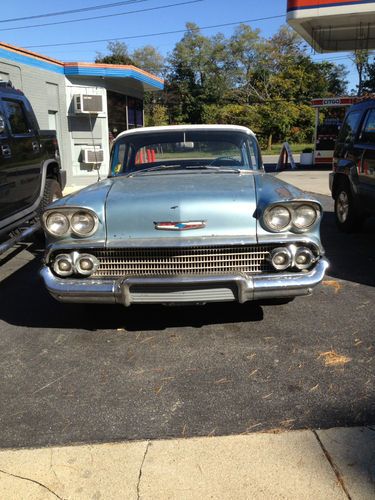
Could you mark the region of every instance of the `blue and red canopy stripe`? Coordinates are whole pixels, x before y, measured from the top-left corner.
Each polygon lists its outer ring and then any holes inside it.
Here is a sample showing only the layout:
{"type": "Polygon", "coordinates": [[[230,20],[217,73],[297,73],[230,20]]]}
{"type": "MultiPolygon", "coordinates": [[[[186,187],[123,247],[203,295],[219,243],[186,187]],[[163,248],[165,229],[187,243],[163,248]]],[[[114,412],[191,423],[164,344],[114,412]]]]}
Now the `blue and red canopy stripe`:
{"type": "Polygon", "coordinates": [[[306,9],[343,6],[364,4],[375,3],[374,0],[288,0],[287,8],[288,12],[290,11],[306,9]]]}

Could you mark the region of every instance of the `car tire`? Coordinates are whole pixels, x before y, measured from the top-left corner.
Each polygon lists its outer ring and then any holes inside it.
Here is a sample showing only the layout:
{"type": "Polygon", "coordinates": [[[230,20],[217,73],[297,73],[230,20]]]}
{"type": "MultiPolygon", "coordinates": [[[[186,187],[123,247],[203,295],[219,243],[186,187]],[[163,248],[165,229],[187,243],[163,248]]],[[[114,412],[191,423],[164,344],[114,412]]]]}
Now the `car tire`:
{"type": "Polygon", "coordinates": [[[355,206],[352,194],[349,185],[343,183],[339,185],[335,198],[335,205],[334,207],[336,223],[339,229],[344,232],[349,233],[359,230],[361,226],[361,222],[360,215],[357,210],[355,206]]]}
{"type": "MultiPolygon", "coordinates": [[[[43,194],[43,197],[39,205],[38,213],[39,218],[45,209],[49,204],[63,196],[60,184],[56,179],[47,178],[46,181],[43,194]]],[[[45,243],[44,231],[40,228],[33,236],[33,240],[37,247],[44,247],[45,243]]]]}
{"type": "Polygon", "coordinates": [[[47,178],[46,181],[43,196],[39,208],[41,214],[47,206],[54,201],[60,198],[63,196],[60,184],[56,179],[47,178]]]}

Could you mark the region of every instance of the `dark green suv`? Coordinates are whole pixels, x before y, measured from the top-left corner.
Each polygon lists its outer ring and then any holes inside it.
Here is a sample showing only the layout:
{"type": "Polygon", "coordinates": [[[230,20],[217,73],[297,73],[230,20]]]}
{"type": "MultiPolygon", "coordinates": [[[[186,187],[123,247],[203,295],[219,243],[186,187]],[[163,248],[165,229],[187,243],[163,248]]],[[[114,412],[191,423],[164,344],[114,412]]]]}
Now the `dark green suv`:
{"type": "Polygon", "coordinates": [[[359,230],[362,224],[367,217],[375,214],[375,99],[369,99],[356,104],[350,107],[347,113],[336,143],[333,162],[333,170],[330,176],[330,187],[335,204],[335,213],[337,224],[342,231],[349,232],[359,230]]]}

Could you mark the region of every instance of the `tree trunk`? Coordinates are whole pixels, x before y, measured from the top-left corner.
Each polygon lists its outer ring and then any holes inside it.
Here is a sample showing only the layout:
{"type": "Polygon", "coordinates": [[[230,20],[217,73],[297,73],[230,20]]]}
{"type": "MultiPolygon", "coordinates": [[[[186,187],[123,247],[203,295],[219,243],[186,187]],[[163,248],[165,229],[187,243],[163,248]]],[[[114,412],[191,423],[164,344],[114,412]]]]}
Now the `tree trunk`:
{"type": "Polygon", "coordinates": [[[271,150],[272,144],[272,134],[269,134],[268,138],[268,142],[267,149],[270,150],[271,150]]]}

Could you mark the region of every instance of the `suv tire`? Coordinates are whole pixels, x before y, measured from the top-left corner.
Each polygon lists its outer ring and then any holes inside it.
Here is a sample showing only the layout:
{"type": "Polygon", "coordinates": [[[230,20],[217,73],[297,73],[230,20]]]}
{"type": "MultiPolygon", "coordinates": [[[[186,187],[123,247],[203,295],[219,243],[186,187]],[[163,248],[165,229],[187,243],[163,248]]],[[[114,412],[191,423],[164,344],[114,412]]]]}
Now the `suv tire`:
{"type": "Polygon", "coordinates": [[[337,225],[341,231],[348,233],[354,232],[360,229],[361,225],[361,221],[360,216],[355,206],[352,194],[349,185],[344,183],[340,183],[338,187],[335,199],[335,204],[334,208],[336,221],[337,225]]]}
{"type": "Polygon", "coordinates": [[[46,181],[43,196],[39,208],[41,214],[47,206],[54,201],[62,197],[63,196],[60,184],[58,182],[56,179],[47,178],[46,181]]]}

